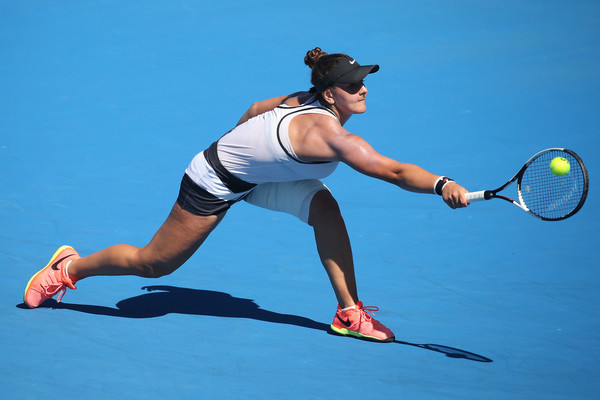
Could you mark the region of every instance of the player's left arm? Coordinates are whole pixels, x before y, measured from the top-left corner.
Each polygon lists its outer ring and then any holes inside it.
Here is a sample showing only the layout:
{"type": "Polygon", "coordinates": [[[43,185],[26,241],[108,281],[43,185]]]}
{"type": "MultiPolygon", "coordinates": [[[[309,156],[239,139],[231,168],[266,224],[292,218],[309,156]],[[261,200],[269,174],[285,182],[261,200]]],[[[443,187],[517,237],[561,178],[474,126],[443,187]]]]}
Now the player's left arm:
{"type": "Polygon", "coordinates": [[[244,114],[241,118],[236,125],[237,126],[245,122],[254,117],[264,113],[272,110],[278,106],[284,103],[289,98],[297,96],[304,92],[298,92],[293,94],[276,97],[261,101],[253,103],[250,107],[244,114]]]}

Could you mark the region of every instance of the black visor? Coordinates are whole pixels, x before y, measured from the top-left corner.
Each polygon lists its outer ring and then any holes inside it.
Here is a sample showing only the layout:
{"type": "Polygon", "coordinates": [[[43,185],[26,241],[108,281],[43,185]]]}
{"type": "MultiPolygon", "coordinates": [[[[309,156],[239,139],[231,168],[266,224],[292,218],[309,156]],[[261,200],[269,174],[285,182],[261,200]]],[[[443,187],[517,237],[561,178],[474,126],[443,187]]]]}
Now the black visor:
{"type": "Polygon", "coordinates": [[[320,93],[326,89],[336,84],[343,83],[353,83],[362,81],[368,74],[377,72],[379,69],[379,65],[371,65],[361,66],[353,58],[347,58],[343,60],[323,77],[323,78],[319,80],[315,86],[316,91],[320,93]]]}

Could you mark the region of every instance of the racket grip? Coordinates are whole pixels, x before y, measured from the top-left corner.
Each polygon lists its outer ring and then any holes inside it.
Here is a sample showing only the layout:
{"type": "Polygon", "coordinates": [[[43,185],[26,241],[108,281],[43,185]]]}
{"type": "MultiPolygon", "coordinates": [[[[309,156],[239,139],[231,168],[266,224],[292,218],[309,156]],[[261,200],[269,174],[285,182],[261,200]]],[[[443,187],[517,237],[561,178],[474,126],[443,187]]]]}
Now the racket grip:
{"type": "Polygon", "coordinates": [[[470,192],[466,194],[466,198],[468,202],[473,202],[487,200],[485,195],[486,191],[485,190],[482,191],[470,192]]]}

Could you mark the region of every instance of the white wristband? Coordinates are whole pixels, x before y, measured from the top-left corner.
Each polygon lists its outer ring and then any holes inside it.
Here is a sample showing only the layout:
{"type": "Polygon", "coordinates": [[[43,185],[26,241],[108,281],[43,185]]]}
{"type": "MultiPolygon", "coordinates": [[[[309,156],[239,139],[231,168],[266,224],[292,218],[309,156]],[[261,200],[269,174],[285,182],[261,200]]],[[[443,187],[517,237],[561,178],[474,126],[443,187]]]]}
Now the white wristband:
{"type": "Polygon", "coordinates": [[[441,196],[443,193],[443,188],[449,183],[455,181],[452,179],[444,176],[440,176],[436,181],[434,187],[434,193],[435,193],[441,196]]]}

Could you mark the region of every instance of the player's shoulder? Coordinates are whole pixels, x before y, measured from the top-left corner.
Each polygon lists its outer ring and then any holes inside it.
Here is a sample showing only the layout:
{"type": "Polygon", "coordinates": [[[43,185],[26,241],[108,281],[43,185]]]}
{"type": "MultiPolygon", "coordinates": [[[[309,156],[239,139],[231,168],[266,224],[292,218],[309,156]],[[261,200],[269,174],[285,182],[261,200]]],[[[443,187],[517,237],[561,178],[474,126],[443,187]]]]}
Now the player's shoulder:
{"type": "Polygon", "coordinates": [[[282,102],[283,105],[294,107],[300,106],[306,104],[314,96],[306,91],[299,91],[301,92],[296,92],[289,95],[285,96],[282,102]]]}

